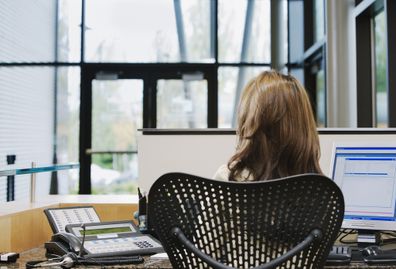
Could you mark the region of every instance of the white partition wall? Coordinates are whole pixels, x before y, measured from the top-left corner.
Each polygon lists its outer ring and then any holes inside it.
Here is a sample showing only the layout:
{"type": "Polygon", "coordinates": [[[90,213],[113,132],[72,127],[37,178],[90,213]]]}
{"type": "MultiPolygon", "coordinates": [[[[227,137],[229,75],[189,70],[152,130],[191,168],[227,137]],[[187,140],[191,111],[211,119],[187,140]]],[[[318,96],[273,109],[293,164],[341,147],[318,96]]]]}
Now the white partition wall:
{"type": "MultiPolygon", "coordinates": [[[[155,180],[163,174],[170,172],[185,172],[211,178],[220,165],[226,163],[234,151],[236,143],[236,138],[235,131],[230,130],[228,131],[214,129],[204,130],[151,130],[143,130],[138,137],[139,188],[146,193],[155,180]]],[[[320,165],[325,175],[330,176],[331,170],[330,168],[331,164],[334,145],[344,145],[379,146],[389,145],[396,147],[396,129],[361,129],[320,129],[319,132],[321,151],[320,165]]]]}
{"type": "Polygon", "coordinates": [[[236,136],[231,132],[228,134],[221,133],[193,134],[195,133],[187,134],[181,131],[179,134],[173,132],[170,134],[165,133],[157,134],[153,133],[149,134],[140,134],[138,138],[138,159],[139,175],[138,184],[140,189],[147,192],[154,181],[160,176],[168,172],[185,172],[206,177],[212,177],[220,165],[226,163],[234,151],[236,143],[236,136]]]}

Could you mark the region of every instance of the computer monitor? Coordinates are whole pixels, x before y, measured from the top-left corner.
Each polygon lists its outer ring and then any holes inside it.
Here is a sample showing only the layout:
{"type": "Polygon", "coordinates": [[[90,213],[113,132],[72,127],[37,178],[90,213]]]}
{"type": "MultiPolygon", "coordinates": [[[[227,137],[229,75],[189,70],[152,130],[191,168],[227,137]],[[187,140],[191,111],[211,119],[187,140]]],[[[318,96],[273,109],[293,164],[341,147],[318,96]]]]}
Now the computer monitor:
{"type": "Polygon", "coordinates": [[[396,230],[396,142],[394,146],[350,146],[334,145],[333,152],[332,177],[341,189],[344,195],[345,203],[345,212],[342,227],[367,231],[368,230],[376,231],[389,230],[396,230]]]}

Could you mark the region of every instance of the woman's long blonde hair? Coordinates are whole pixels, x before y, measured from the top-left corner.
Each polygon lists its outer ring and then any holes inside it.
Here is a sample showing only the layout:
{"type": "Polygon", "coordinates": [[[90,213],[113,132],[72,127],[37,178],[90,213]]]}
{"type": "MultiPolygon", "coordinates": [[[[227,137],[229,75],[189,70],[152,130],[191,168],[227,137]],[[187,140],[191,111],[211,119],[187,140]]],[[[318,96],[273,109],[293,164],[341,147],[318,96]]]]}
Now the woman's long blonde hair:
{"type": "Polygon", "coordinates": [[[250,81],[245,88],[242,94],[239,106],[237,129],[238,142],[236,153],[229,159],[228,166],[230,171],[229,180],[241,177],[243,171],[247,171],[253,180],[264,180],[311,172],[316,173],[322,173],[319,164],[320,150],[318,134],[309,98],[303,86],[293,77],[289,75],[284,75],[275,71],[265,71],[250,81]]]}

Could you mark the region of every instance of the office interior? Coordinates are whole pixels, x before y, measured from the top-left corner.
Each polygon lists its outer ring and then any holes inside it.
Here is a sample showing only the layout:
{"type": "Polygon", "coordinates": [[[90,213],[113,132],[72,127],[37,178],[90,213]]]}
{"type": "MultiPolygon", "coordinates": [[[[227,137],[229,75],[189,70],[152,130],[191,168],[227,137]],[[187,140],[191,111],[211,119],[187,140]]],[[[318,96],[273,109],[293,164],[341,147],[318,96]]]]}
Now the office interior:
{"type": "Polygon", "coordinates": [[[114,0],[1,0],[0,5],[0,228],[0,252],[23,252],[40,246],[51,239],[52,231],[43,210],[47,208],[93,205],[103,221],[127,219],[139,223],[133,214],[139,210],[138,188],[145,195],[156,178],[167,172],[188,172],[210,178],[218,166],[226,162],[233,152],[236,140],[235,119],[239,98],[244,86],[252,77],[265,70],[275,69],[295,76],[307,89],[315,115],[321,141],[321,166],[326,176],[331,177],[335,145],[368,145],[375,147],[395,147],[396,129],[396,82],[393,75],[396,71],[396,2],[391,0],[114,0]]]}

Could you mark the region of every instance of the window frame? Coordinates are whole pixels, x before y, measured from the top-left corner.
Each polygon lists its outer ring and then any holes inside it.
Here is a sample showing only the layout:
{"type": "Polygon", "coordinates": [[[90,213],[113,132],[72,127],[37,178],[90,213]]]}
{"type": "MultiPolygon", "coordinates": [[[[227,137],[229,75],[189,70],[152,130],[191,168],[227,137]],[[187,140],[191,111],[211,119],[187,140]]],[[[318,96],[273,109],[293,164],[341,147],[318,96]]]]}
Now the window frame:
{"type": "MultiPolygon", "coordinates": [[[[327,105],[326,82],[326,32],[324,32],[323,38],[315,41],[314,10],[314,5],[313,1],[300,1],[288,0],[288,30],[290,33],[290,21],[293,19],[290,14],[291,6],[290,8],[291,3],[299,2],[303,4],[298,7],[292,7],[298,12],[303,15],[302,29],[297,29],[304,33],[295,40],[291,40],[290,34],[288,37],[288,43],[290,44],[299,43],[303,48],[299,55],[295,55],[293,56],[299,60],[291,61],[290,57],[291,53],[291,47],[289,44],[288,59],[288,70],[292,73],[296,70],[302,70],[303,76],[298,78],[302,81],[307,91],[310,98],[313,111],[316,119],[317,119],[317,91],[318,93],[316,77],[317,72],[313,72],[315,71],[323,70],[324,72],[325,87],[324,92],[325,92],[324,109],[324,127],[327,127],[327,105]]],[[[323,14],[326,14],[326,10],[325,5],[323,5],[325,9],[323,14]]],[[[324,17],[323,19],[326,26],[326,21],[324,17]]]]}
{"type": "Polygon", "coordinates": [[[393,49],[396,45],[396,31],[395,27],[387,27],[391,25],[396,25],[396,5],[395,1],[389,0],[355,0],[355,6],[354,13],[356,24],[356,58],[357,80],[357,103],[358,127],[375,127],[376,122],[375,115],[375,102],[374,94],[375,88],[374,81],[375,83],[374,50],[375,46],[373,21],[375,16],[382,10],[385,12],[386,27],[386,52],[387,56],[386,71],[386,85],[388,97],[388,127],[396,127],[396,109],[393,105],[396,101],[396,92],[391,90],[396,88],[396,80],[390,75],[396,73],[396,51],[393,49]]]}

